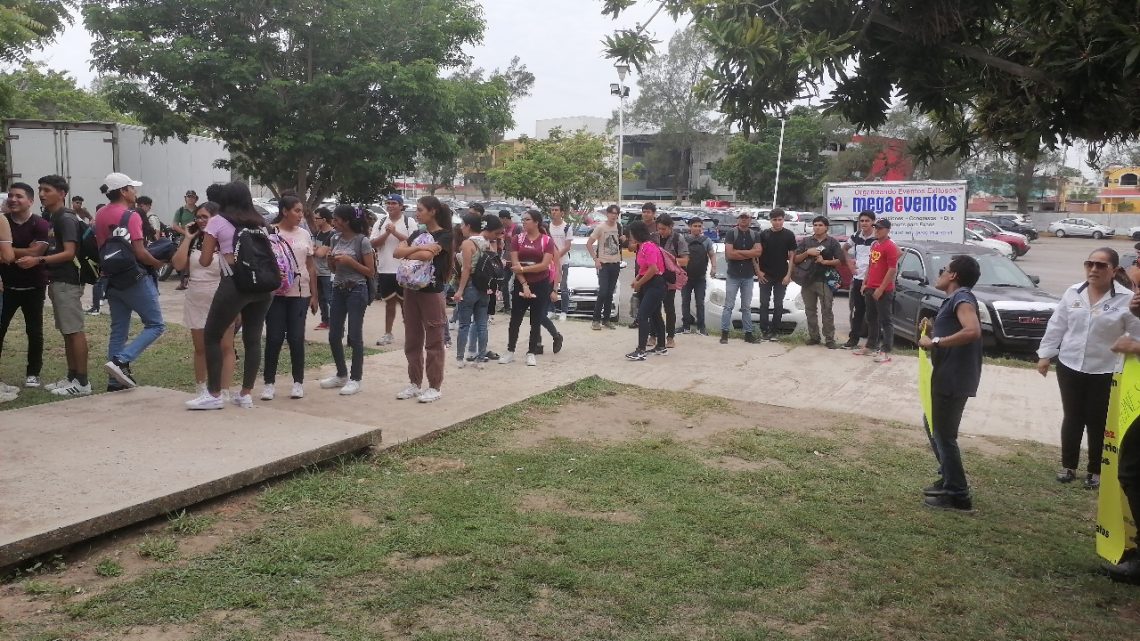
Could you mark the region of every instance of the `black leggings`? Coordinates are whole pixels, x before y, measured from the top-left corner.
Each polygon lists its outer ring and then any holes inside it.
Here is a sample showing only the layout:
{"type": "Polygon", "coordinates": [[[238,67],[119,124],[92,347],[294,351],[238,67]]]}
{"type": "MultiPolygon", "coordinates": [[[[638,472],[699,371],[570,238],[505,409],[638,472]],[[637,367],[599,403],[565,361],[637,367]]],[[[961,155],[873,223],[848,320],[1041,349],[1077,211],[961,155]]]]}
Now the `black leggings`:
{"type": "Polygon", "coordinates": [[[1099,474],[1103,455],[1103,440],[1107,420],[1108,406],[1111,389],[1112,374],[1088,374],[1071,369],[1058,362],[1057,367],[1057,378],[1061,396],[1063,411],[1061,430],[1062,468],[1076,469],[1079,463],[1082,436],[1086,430],[1089,456],[1088,474],[1099,474]]]}
{"type": "Polygon", "coordinates": [[[240,315],[242,322],[242,336],[245,352],[242,389],[250,389],[254,386],[262,355],[261,345],[265,318],[273,298],[272,293],[255,294],[239,292],[233,282],[232,277],[223,277],[213,298],[204,329],[204,341],[209,393],[219,395],[224,384],[221,379],[222,359],[221,339],[224,333],[240,315]]]}
{"type": "Polygon", "coordinates": [[[642,286],[638,293],[639,303],[637,314],[638,330],[638,351],[646,350],[647,340],[651,330],[657,341],[657,347],[664,348],[666,340],[666,331],[664,323],[661,317],[662,305],[666,290],[666,283],[663,276],[658,275],[652,278],[642,286]]]}
{"type": "Polygon", "coordinates": [[[528,353],[535,353],[541,341],[541,333],[542,321],[545,316],[550,300],[552,289],[552,283],[549,279],[528,284],[534,298],[522,298],[522,285],[515,283],[511,303],[511,314],[508,332],[508,352],[514,352],[516,348],[523,318],[530,311],[530,331],[528,353]]]}
{"type": "Polygon", "coordinates": [[[304,383],[305,357],[305,322],[311,298],[302,296],[274,296],[265,318],[265,362],[263,379],[266,384],[275,384],[280,354],[284,341],[288,339],[293,382],[304,383]]]}

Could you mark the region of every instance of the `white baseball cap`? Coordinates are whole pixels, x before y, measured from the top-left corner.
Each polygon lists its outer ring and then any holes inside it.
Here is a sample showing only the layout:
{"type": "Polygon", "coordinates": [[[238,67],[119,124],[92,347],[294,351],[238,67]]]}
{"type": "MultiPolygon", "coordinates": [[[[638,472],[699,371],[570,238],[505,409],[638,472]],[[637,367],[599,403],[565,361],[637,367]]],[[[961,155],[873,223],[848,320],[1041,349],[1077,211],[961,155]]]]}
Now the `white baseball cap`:
{"type": "Polygon", "coordinates": [[[128,186],[139,187],[143,186],[142,182],[132,180],[130,177],[122,173],[117,172],[109,174],[105,179],[104,182],[108,191],[114,191],[128,186]]]}

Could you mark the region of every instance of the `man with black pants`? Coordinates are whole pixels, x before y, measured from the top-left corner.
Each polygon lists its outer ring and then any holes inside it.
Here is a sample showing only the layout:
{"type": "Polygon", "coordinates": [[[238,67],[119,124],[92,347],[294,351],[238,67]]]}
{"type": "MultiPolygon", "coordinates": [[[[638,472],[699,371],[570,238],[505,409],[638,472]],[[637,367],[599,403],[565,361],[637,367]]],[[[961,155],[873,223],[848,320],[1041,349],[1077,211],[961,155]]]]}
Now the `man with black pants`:
{"type": "Polygon", "coordinates": [[[842,245],[849,256],[853,257],[850,261],[853,277],[849,291],[849,311],[850,329],[848,341],[843,345],[844,349],[853,349],[858,347],[860,338],[867,336],[867,331],[865,319],[866,305],[865,299],[861,294],[862,286],[865,281],[870,260],[871,245],[876,241],[873,225],[876,217],[873,211],[865,210],[859,213],[858,222],[859,229],[842,245]]]}
{"type": "Polygon", "coordinates": [[[774,341],[782,319],[783,303],[787,286],[791,281],[791,277],[797,243],[794,233],[783,227],[785,212],[780,208],[774,208],[769,214],[771,228],[761,232],[760,241],[762,252],[759,262],[760,272],[758,276],[760,303],[760,322],[761,336],[763,340],[774,341]],[[773,311],[769,313],[769,303],[773,304],[773,311]]]}
{"type": "Polygon", "coordinates": [[[901,254],[899,249],[890,238],[891,222],[888,218],[880,218],[873,223],[876,240],[871,246],[870,257],[866,278],[861,289],[865,300],[866,318],[868,329],[868,338],[865,347],[852,352],[857,355],[866,355],[874,353],[874,363],[891,363],[891,353],[893,346],[893,306],[897,268],[901,254]]]}
{"type": "Polygon", "coordinates": [[[947,294],[933,323],[932,335],[922,335],[918,346],[930,352],[933,369],[931,379],[931,439],[935,454],[940,464],[941,479],[924,490],[926,506],[966,512],[972,511],[972,503],[957,441],[960,424],[967,399],[976,395],[982,370],[982,335],[977,300],[971,290],[980,276],[980,266],[972,256],[956,256],[939,273],[935,287],[947,294]]]}
{"type": "MultiPolygon", "coordinates": [[[[642,205],[642,216],[641,220],[645,225],[652,241],[659,246],[661,244],[656,222],[657,215],[655,203],[647,202],[642,205]]],[[[640,296],[639,292],[635,291],[631,294],[630,305],[630,315],[632,320],[628,327],[635,330],[638,326],[638,322],[637,317],[640,304],[640,296]]]]}
{"type": "Polygon", "coordinates": [[[595,226],[586,243],[586,252],[594,258],[598,275],[599,289],[593,312],[592,329],[617,329],[609,320],[615,305],[614,297],[621,270],[621,262],[622,230],[619,222],[620,210],[617,205],[609,205],[606,210],[606,222],[595,226]]]}
{"type": "MultiPolygon", "coordinates": [[[[2,308],[0,315],[0,352],[12,320],[17,312],[22,313],[28,341],[25,387],[36,388],[41,386],[40,376],[42,367],[44,343],[43,317],[48,279],[46,268],[33,261],[31,267],[23,269],[13,263],[0,266],[0,278],[4,285],[2,308]]],[[[49,247],[51,231],[51,224],[41,216],[33,215],[31,209],[35,191],[29,184],[18,182],[10,185],[6,203],[8,212],[5,216],[11,229],[13,251],[15,260],[25,257],[37,258],[44,255],[49,247]]],[[[0,393],[5,390],[0,385],[0,393]]]]}
{"type": "Polygon", "coordinates": [[[689,233],[686,239],[689,255],[685,268],[687,280],[681,291],[682,303],[682,334],[688,334],[694,326],[697,333],[708,336],[705,318],[705,300],[708,273],[716,273],[716,253],[712,241],[704,235],[702,218],[694,217],[689,224],[689,233]],[[690,306],[691,302],[695,303],[695,318],[690,306]]]}
{"type": "MultiPolygon", "coordinates": [[[[688,244],[679,233],[673,233],[674,222],[671,216],[663,213],[657,217],[657,230],[659,239],[659,245],[662,250],[673,256],[679,268],[685,269],[689,260],[689,253],[688,244]]],[[[675,347],[676,319],[676,298],[677,288],[673,285],[668,285],[663,301],[663,311],[667,337],[666,342],[666,347],[671,349],[675,347]]]]}

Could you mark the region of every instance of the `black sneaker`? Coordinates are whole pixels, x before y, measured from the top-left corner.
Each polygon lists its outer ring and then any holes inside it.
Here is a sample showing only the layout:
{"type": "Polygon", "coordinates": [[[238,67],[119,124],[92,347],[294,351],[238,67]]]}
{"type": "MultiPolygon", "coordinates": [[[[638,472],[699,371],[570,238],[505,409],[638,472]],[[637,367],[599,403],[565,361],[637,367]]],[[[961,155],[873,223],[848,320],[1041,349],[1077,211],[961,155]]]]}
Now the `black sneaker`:
{"type": "Polygon", "coordinates": [[[1068,483],[1074,481],[1076,477],[1075,471],[1071,469],[1064,469],[1056,475],[1056,480],[1061,483],[1068,483]]]}
{"type": "Polygon", "coordinates": [[[558,354],[561,350],[563,345],[564,339],[563,335],[559,333],[554,336],[553,341],[553,353],[558,354]]]}
{"type": "Polygon", "coordinates": [[[630,323],[629,322],[628,328],[633,329],[637,329],[639,326],[638,320],[637,322],[636,320],[630,323]]]}
{"type": "Polygon", "coordinates": [[[769,331],[761,332],[761,341],[773,341],[774,337],[773,333],[769,331]]]}
{"type": "Polygon", "coordinates": [[[699,334],[703,336],[709,336],[709,335],[708,331],[704,328],[700,328],[697,332],[699,334]]]}
{"type": "Polygon", "coordinates": [[[663,345],[659,345],[648,352],[655,355],[666,355],[668,352],[668,348],[663,345]]]}
{"type": "Polygon", "coordinates": [[[944,494],[935,496],[929,496],[924,499],[924,505],[930,508],[957,511],[965,513],[973,513],[972,500],[968,495],[964,496],[958,496],[944,494]]]}
{"type": "Polygon", "coordinates": [[[812,346],[821,344],[821,340],[818,338],[809,338],[806,342],[805,340],[805,345],[812,346]]]}
{"type": "Polygon", "coordinates": [[[679,331],[680,334],[690,334],[690,328],[686,326],[682,326],[682,327],[679,331]]]}
{"type": "Polygon", "coordinates": [[[939,496],[945,494],[943,479],[940,479],[922,490],[925,496],[939,496]]]}
{"type": "Polygon", "coordinates": [[[834,340],[828,340],[825,344],[826,348],[832,350],[836,349],[840,348],[834,340]]]}
{"type": "Polygon", "coordinates": [[[1132,584],[1140,584],[1140,557],[1134,557],[1123,560],[1117,564],[1110,564],[1106,563],[1102,565],[1103,569],[1113,581],[1132,584]]]}
{"type": "Polygon", "coordinates": [[[501,357],[499,354],[489,350],[482,357],[488,360],[497,360],[501,357]]]}
{"type": "Polygon", "coordinates": [[[137,387],[137,383],[131,374],[129,364],[120,362],[116,358],[104,364],[105,369],[110,377],[115,380],[125,388],[132,388],[137,387]]]}
{"type": "Polygon", "coordinates": [[[626,358],[631,361],[646,361],[646,352],[639,350],[635,350],[625,355],[626,358]]]}
{"type": "Polygon", "coordinates": [[[1084,487],[1087,489],[1098,489],[1100,486],[1100,479],[1099,475],[1090,474],[1086,474],[1086,478],[1084,482],[1084,487]]]}
{"type": "Polygon", "coordinates": [[[850,339],[843,344],[842,348],[848,350],[857,348],[859,344],[859,340],[857,339],[850,339]]]}
{"type": "Polygon", "coordinates": [[[746,332],[744,337],[744,341],[747,343],[755,343],[757,342],[752,332],[746,332]]]}
{"type": "Polygon", "coordinates": [[[728,344],[728,337],[729,333],[726,331],[722,331],[721,334],[720,341],[719,339],[720,344],[728,344]]]}

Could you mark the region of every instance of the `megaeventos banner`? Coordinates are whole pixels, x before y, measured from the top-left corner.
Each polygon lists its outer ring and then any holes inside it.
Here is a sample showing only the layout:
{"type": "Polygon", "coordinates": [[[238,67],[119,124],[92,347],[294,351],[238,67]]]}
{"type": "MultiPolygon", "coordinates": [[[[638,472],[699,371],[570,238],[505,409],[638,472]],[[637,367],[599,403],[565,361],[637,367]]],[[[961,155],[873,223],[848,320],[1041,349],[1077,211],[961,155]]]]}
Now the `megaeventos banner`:
{"type": "Polygon", "coordinates": [[[966,181],[908,181],[898,182],[829,183],[825,185],[826,214],[830,217],[856,218],[862,210],[871,210],[878,217],[889,218],[892,223],[891,235],[898,240],[924,240],[963,243],[967,207],[966,181]]]}

